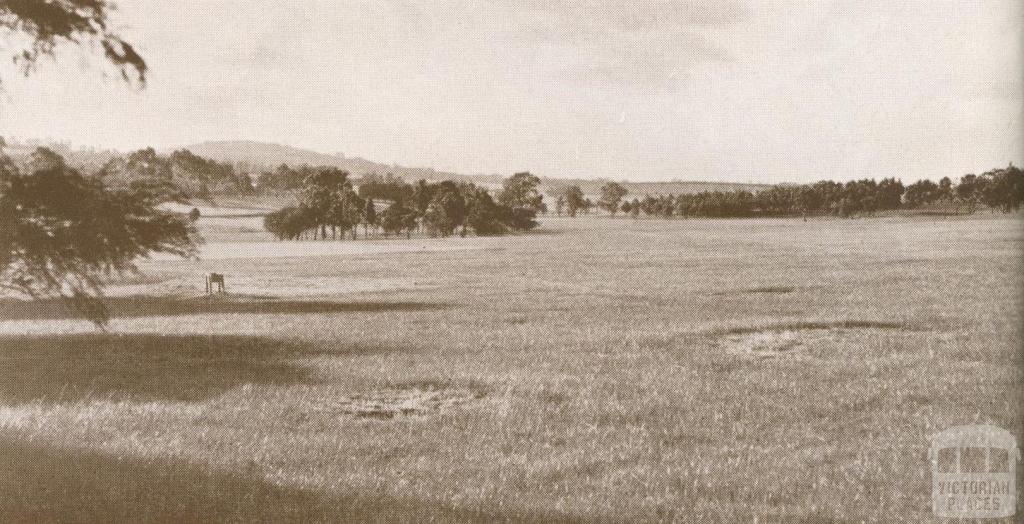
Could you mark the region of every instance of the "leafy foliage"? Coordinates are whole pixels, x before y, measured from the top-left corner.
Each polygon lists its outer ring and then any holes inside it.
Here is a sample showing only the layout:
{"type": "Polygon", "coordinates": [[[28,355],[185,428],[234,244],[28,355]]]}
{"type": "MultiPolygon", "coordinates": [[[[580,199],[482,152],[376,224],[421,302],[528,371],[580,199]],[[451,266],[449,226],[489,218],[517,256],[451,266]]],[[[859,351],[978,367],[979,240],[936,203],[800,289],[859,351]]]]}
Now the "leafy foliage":
{"type": "Polygon", "coordinates": [[[438,235],[445,237],[450,236],[457,227],[464,226],[467,216],[467,209],[466,202],[458,186],[454,182],[446,181],[437,184],[437,188],[433,192],[434,196],[423,218],[428,233],[433,236],[438,235]]]}
{"type": "Polygon", "coordinates": [[[389,173],[383,176],[373,173],[362,176],[358,183],[358,193],[361,198],[368,199],[374,199],[392,201],[405,201],[411,199],[413,195],[413,187],[401,178],[389,173]]]}
{"type": "Polygon", "coordinates": [[[111,2],[104,0],[6,0],[0,3],[0,29],[9,40],[21,40],[24,44],[19,51],[15,48],[12,60],[28,75],[41,57],[54,56],[61,43],[89,46],[102,53],[105,60],[117,68],[122,78],[127,82],[145,86],[147,66],[144,60],[130,44],[109,29],[109,14],[114,8],[111,2]]]}
{"type": "MultiPolygon", "coordinates": [[[[1012,165],[1004,169],[997,169],[979,175],[967,174],[957,184],[945,177],[937,183],[924,179],[905,187],[900,181],[893,178],[855,180],[844,183],[821,181],[813,184],[793,186],[774,186],[759,192],[737,191],[730,192],[710,191],[690,194],[650,196],[617,205],[617,198],[622,194],[610,183],[603,188],[600,205],[614,215],[619,210],[634,217],[640,214],[659,217],[763,217],[825,215],[845,217],[870,216],[882,211],[925,208],[938,205],[951,206],[972,214],[979,204],[1004,212],[1018,211],[1024,201],[1024,172],[1012,165]]],[[[568,188],[567,203],[570,216],[585,205],[582,195],[568,188]]]]}
{"type": "Polygon", "coordinates": [[[294,191],[299,190],[302,186],[311,169],[307,166],[303,166],[299,168],[291,168],[286,164],[282,164],[273,171],[264,171],[257,177],[256,188],[260,193],[273,193],[285,191],[294,191]]]}
{"type": "Polygon", "coordinates": [[[613,182],[608,182],[601,187],[601,197],[599,202],[599,206],[607,210],[611,215],[615,215],[619,208],[619,204],[624,196],[628,193],[628,190],[620,184],[613,182]]]}
{"type": "Polygon", "coordinates": [[[579,210],[584,209],[587,207],[583,191],[579,186],[569,186],[566,191],[566,200],[567,212],[570,217],[576,217],[579,210]]]}
{"type": "Polygon", "coordinates": [[[160,210],[159,204],[178,198],[178,193],[164,184],[138,181],[123,187],[107,188],[99,179],[85,176],[64,164],[63,159],[47,150],[38,150],[34,160],[35,169],[29,174],[21,174],[5,156],[0,161],[0,288],[34,297],[58,295],[66,299],[72,307],[97,324],[102,326],[109,318],[109,313],[102,300],[103,276],[136,271],[135,260],[157,251],[187,257],[195,255],[199,239],[194,224],[187,216],[160,210]]]}
{"type": "Polygon", "coordinates": [[[521,208],[531,210],[535,213],[544,211],[543,196],[539,194],[538,190],[540,179],[528,172],[519,172],[504,180],[502,189],[498,196],[498,203],[509,208],[521,208]]]}
{"type": "Polygon", "coordinates": [[[244,193],[253,190],[248,175],[238,174],[230,164],[218,162],[195,155],[187,150],[174,151],[170,156],[159,156],[153,148],[146,148],[131,153],[124,157],[117,157],[109,161],[99,170],[98,174],[108,186],[126,187],[138,181],[169,183],[177,187],[190,198],[208,198],[214,194],[233,193],[244,193]]]}
{"type": "Polygon", "coordinates": [[[417,215],[415,211],[405,206],[402,201],[397,201],[387,208],[381,215],[381,225],[385,235],[393,234],[398,235],[404,233],[410,238],[412,230],[417,227],[417,215]]]}
{"type": "MultiPolygon", "coordinates": [[[[471,231],[478,235],[497,235],[512,231],[525,231],[537,227],[536,213],[532,207],[515,207],[496,203],[487,191],[471,183],[446,181],[432,184],[422,179],[413,185],[374,175],[360,180],[372,185],[368,190],[360,186],[357,194],[346,172],[331,168],[310,169],[302,184],[295,189],[301,203],[297,206],[290,206],[269,214],[264,218],[264,228],[282,240],[294,240],[309,237],[327,239],[327,227],[332,229],[330,237],[336,239],[335,229],[340,229],[342,240],[346,230],[354,230],[354,225],[363,224],[365,228],[381,226],[385,235],[411,235],[413,230],[420,229],[428,235],[446,237],[457,233],[464,236],[471,231]],[[362,195],[385,195],[398,196],[379,213],[375,200],[362,195]]],[[[378,198],[382,203],[389,200],[378,198]]]]}

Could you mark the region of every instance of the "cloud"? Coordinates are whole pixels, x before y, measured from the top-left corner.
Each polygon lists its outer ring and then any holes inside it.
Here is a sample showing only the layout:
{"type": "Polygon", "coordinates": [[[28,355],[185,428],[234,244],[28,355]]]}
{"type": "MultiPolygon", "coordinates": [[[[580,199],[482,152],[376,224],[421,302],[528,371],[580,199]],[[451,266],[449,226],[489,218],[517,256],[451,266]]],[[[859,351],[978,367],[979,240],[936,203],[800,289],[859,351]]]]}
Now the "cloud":
{"type": "Polygon", "coordinates": [[[634,89],[644,93],[673,91],[690,76],[690,71],[695,64],[706,62],[726,62],[732,60],[732,56],[723,48],[694,35],[680,35],[672,44],[634,42],[630,45],[622,46],[594,63],[578,65],[568,71],[573,80],[579,83],[598,88],[619,86],[634,89]]]}
{"type": "MultiPolygon", "coordinates": [[[[512,5],[512,10],[555,18],[562,22],[574,25],[597,25],[620,31],[646,31],[658,29],[680,29],[696,27],[721,27],[734,26],[749,17],[749,10],[741,3],[727,0],[719,1],[653,1],[631,2],[611,1],[523,0],[512,5]]],[[[509,7],[507,2],[493,1],[490,6],[509,7]]]]}
{"type": "Polygon", "coordinates": [[[747,9],[739,3],[731,2],[712,2],[708,1],[686,2],[664,1],[660,2],[643,2],[633,6],[621,4],[608,10],[608,19],[623,30],[642,31],[654,29],[700,27],[731,27],[744,21],[748,15],[747,9]]]}
{"type": "Polygon", "coordinates": [[[526,0],[507,14],[516,20],[513,31],[550,55],[557,64],[562,78],[572,82],[603,87],[619,87],[647,92],[673,90],[685,76],[685,72],[699,64],[730,61],[734,59],[727,47],[720,42],[722,31],[737,26],[749,17],[748,9],[736,2],[687,2],[665,1],[635,3],[607,2],[538,1],[526,0]]]}

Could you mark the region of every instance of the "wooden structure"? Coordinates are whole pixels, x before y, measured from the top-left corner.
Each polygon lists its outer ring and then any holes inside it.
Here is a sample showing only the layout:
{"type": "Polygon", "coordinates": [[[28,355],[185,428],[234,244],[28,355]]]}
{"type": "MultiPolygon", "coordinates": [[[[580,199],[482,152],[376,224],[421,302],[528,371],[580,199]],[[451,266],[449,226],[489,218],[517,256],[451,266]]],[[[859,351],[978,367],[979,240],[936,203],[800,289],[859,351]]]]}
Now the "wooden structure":
{"type": "Polygon", "coordinates": [[[209,273],[206,278],[206,293],[209,295],[214,294],[216,285],[216,292],[220,294],[226,293],[224,275],[216,273],[209,273]]]}

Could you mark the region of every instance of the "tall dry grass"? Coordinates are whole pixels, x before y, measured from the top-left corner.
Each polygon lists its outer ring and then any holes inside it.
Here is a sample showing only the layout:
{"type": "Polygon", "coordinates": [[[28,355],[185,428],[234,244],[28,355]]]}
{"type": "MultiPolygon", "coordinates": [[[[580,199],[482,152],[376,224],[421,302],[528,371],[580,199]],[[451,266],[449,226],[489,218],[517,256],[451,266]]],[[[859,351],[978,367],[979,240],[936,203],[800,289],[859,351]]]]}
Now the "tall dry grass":
{"type": "Polygon", "coordinates": [[[111,333],[99,334],[42,306],[0,309],[9,317],[0,329],[0,520],[224,520],[645,521],[927,521],[930,517],[929,435],[951,425],[983,421],[1021,432],[1022,263],[1024,231],[1017,217],[985,216],[941,219],[632,221],[628,219],[550,220],[544,234],[507,237],[487,248],[319,257],[150,262],[147,268],[183,282],[198,281],[207,270],[249,279],[238,297],[211,304],[187,297],[125,299],[111,333]],[[259,297],[262,279],[302,286],[347,279],[405,279],[415,286],[346,294],[326,287],[317,299],[259,297]],[[398,415],[380,418],[353,416],[353,402],[381,406],[398,415]],[[407,402],[418,395],[464,399],[453,403],[407,402]]]}

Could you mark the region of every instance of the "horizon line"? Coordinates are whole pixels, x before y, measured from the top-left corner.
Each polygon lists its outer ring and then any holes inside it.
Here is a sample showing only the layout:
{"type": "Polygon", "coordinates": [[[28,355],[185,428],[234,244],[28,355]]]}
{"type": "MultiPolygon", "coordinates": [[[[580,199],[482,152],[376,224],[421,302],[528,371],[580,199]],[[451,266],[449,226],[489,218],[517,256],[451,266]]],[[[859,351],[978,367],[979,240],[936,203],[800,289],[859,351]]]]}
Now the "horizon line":
{"type": "MultiPolygon", "coordinates": [[[[332,153],[318,150],[311,147],[247,138],[225,139],[212,139],[170,146],[148,146],[126,150],[115,147],[84,145],[52,138],[18,137],[14,135],[8,135],[7,147],[14,145],[31,145],[32,142],[46,144],[43,146],[63,145],[74,151],[110,152],[121,155],[150,148],[159,153],[187,150],[193,152],[188,148],[204,144],[227,143],[249,143],[293,149],[302,152],[332,157],[342,160],[354,160],[368,162],[397,169],[432,171],[439,175],[453,175],[463,177],[491,177],[506,178],[518,172],[530,172],[542,180],[592,182],[613,182],[631,184],[703,184],[759,186],[794,185],[809,185],[823,181],[847,182],[856,180],[893,178],[902,181],[902,177],[877,175],[867,176],[863,175],[844,178],[819,178],[809,182],[785,181],[731,181],[700,179],[638,180],[600,176],[592,178],[568,177],[537,174],[528,169],[512,169],[508,174],[475,172],[467,173],[427,166],[411,166],[371,159],[360,156],[349,156],[340,151],[332,153]]],[[[913,180],[940,180],[944,178],[957,179],[970,174],[976,175],[1000,168],[994,166],[978,172],[918,178],[913,180]]],[[[325,164],[311,164],[301,163],[294,166],[318,167],[325,164]]],[[[363,173],[348,173],[359,176],[373,173],[380,174],[390,174],[371,171],[363,173]]],[[[239,161],[222,161],[226,163],[238,163],[239,161]]],[[[1012,160],[1006,165],[1013,166],[1012,160]]]]}

